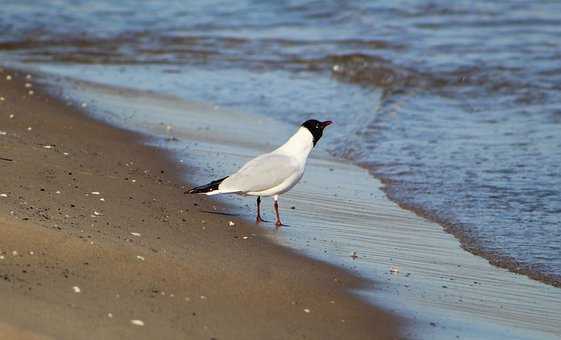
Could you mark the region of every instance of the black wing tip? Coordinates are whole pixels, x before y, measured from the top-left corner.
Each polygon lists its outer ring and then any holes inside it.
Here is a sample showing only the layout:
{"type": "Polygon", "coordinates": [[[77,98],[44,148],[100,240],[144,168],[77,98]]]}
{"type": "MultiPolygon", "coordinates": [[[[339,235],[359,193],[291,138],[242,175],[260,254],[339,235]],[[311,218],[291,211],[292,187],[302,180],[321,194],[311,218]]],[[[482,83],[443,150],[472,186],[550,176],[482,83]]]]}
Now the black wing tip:
{"type": "Polygon", "coordinates": [[[206,193],[211,192],[217,190],[221,182],[225,180],[225,179],[229,177],[227,175],[226,177],[213,181],[205,185],[200,186],[196,187],[184,192],[184,194],[193,194],[206,193]]]}

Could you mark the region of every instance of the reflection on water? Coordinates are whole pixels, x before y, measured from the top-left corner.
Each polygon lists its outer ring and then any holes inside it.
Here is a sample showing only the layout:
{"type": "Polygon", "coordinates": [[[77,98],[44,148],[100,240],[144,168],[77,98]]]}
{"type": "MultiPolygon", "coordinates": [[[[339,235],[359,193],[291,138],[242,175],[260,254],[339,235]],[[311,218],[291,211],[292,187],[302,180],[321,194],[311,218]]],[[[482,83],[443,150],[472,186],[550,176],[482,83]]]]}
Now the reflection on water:
{"type": "Polygon", "coordinates": [[[330,152],[366,167],[386,182],[388,196],[403,205],[438,220],[463,239],[465,247],[497,263],[557,285],[561,284],[561,135],[558,131],[561,120],[561,69],[558,62],[561,55],[561,3],[547,1],[490,3],[481,1],[378,1],[221,1],[189,2],[168,0],[159,2],[114,1],[80,2],[65,0],[48,2],[36,1],[3,3],[0,30],[0,59],[38,64],[81,65],[86,72],[97,72],[96,64],[105,66],[100,80],[151,89],[269,115],[294,123],[307,118],[311,110],[329,114],[341,131],[328,145],[330,152]],[[157,80],[153,82],[136,73],[146,71],[157,80]],[[373,104],[380,94],[382,100],[373,104]]]}

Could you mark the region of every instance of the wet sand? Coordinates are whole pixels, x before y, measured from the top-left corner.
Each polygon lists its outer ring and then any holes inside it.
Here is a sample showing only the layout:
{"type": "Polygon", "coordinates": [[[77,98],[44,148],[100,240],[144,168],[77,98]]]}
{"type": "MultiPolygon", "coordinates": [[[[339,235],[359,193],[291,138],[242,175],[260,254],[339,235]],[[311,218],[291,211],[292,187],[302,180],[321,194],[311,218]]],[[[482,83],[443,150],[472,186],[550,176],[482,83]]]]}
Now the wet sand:
{"type": "Polygon", "coordinates": [[[161,150],[143,145],[141,135],[117,129],[89,118],[74,108],[45,94],[32,79],[25,79],[25,74],[4,70],[0,74],[0,157],[11,160],[0,160],[0,229],[2,233],[0,240],[0,337],[71,339],[123,339],[186,338],[217,339],[356,338],[387,339],[396,337],[400,320],[350,295],[349,290],[362,287],[366,282],[341,269],[300,256],[269,241],[262,230],[236,217],[217,213],[222,210],[216,203],[200,196],[185,196],[181,174],[189,170],[171,160],[161,150]]]}

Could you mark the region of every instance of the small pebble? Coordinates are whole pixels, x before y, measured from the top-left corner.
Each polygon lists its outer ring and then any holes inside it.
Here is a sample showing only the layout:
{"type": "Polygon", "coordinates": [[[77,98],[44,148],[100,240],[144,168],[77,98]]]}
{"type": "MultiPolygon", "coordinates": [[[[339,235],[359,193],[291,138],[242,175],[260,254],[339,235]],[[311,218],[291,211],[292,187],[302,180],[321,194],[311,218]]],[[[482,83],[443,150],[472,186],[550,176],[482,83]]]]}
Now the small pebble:
{"type": "Polygon", "coordinates": [[[15,117],[14,114],[10,114],[9,117],[9,119],[13,119],[15,117]]]}
{"type": "Polygon", "coordinates": [[[305,313],[309,313],[312,311],[310,309],[306,308],[304,310],[305,313]]]}
{"type": "Polygon", "coordinates": [[[113,314],[112,313],[108,313],[107,315],[109,318],[113,318],[113,314]]]}
{"type": "Polygon", "coordinates": [[[6,80],[11,80],[12,78],[12,76],[11,75],[7,75],[6,78],[6,80]]]}
{"type": "Polygon", "coordinates": [[[27,127],[27,130],[30,131],[32,130],[32,127],[27,127]]]}
{"type": "Polygon", "coordinates": [[[78,286],[74,286],[73,289],[74,292],[76,293],[80,293],[81,291],[81,290],[78,286]]]}
{"type": "Polygon", "coordinates": [[[1,197],[7,198],[9,196],[7,194],[3,193],[1,193],[0,196],[1,197]]]}
{"type": "Polygon", "coordinates": [[[139,237],[141,236],[141,234],[137,232],[131,232],[130,234],[134,236],[139,237]]]}
{"type": "Polygon", "coordinates": [[[34,91],[33,90],[29,90],[28,93],[29,95],[33,95],[34,93],[34,91]]]}
{"type": "Polygon", "coordinates": [[[145,259],[143,256],[137,255],[136,258],[141,261],[144,261],[145,259]]]}
{"type": "Polygon", "coordinates": [[[234,227],[235,225],[236,224],[232,221],[229,221],[228,224],[230,227],[234,227]]]}
{"type": "MultiPolygon", "coordinates": [[[[46,145],[42,147],[46,149],[51,149],[52,147],[52,145],[46,145]]],[[[28,130],[30,129],[29,127],[28,130]]]]}
{"type": "Polygon", "coordinates": [[[95,191],[90,193],[93,195],[100,195],[100,192],[95,191]]]}
{"type": "Polygon", "coordinates": [[[0,131],[0,135],[4,135],[3,136],[7,135],[7,132],[3,131],[0,131]]]}

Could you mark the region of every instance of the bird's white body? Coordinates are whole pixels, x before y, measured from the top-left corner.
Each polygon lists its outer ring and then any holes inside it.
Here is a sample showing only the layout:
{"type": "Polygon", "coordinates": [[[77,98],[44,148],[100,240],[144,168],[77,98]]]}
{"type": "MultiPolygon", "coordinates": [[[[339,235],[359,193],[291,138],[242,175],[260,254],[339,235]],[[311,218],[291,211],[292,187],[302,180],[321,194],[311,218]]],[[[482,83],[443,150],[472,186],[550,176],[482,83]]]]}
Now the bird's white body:
{"type": "Polygon", "coordinates": [[[230,193],[235,194],[257,196],[276,196],[286,192],[299,182],[303,175],[307,159],[314,146],[312,133],[304,127],[300,127],[294,135],[283,145],[271,152],[257,157],[249,161],[239,170],[222,181],[216,190],[206,193],[208,195],[225,194],[230,193]]]}

